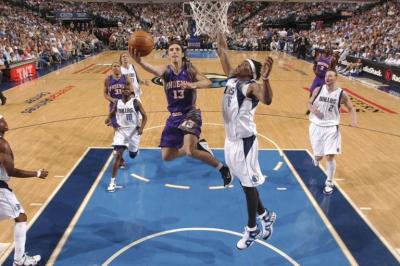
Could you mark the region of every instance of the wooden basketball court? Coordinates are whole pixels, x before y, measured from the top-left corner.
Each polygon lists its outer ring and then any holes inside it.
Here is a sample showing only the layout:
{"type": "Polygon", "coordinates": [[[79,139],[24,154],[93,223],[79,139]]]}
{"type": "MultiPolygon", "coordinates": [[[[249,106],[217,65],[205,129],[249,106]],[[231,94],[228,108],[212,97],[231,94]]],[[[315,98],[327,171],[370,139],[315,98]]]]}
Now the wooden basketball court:
{"type": "MultiPolygon", "coordinates": [[[[16,167],[24,169],[47,168],[51,175],[45,180],[34,178],[24,180],[13,178],[10,183],[31,221],[64,179],[88,147],[110,147],[114,130],[104,125],[109,106],[103,96],[103,82],[106,74],[111,72],[109,64],[118,60],[120,52],[110,51],[92,57],[6,91],[7,105],[1,107],[1,113],[9,124],[10,131],[4,136],[10,143],[15,155],[16,167]]],[[[342,140],[343,154],[337,158],[337,184],[355,205],[361,214],[377,232],[393,249],[400,248],[400,202],[398,194],[400,183],[398,176],[400,172],[400,110],[399,99],[344,77],[338,77],[340,86],[348,89],[357,110],[359,128],[349,128],[348,114],[342,114],[342,140]]],[[[272,105],[258,107],[256,121],[259,133],[268,137],[272,142],[260,139],[260,148],[297,149],[310,149],[308,134],[309,121],[305,114],[308,92],[304,89],[310,85],[314,77],[311,64],[281,53],[255,52],[231,52],[232,64],[237,64],[247,57],[262,59],[269,55],[276,61],[270,78],[274,94],[272,105]]],[[[141,141],[141,147],[157,147],[165,120],[168,116],[164,90],[152,82],[150,86],[142,86],[144,107],[149,117],[148,125],[141,141]]],[[[221,100],[223,89],[216,88],[198,91],[198,106],[202,111],[204,125],[203,134],[212,148],[223,147],[224,139],[224,131],[222,125],[221,100]]],[[[193,59],[192,62],[205,74],[224,74],[218,59],[193,59]]],[[[13,241],[13,221],[2,221],[0,225],[0,243],[9,243],[13,241]]],[[[144,59],[155,64],[167,63],[167,59],[163,59],[160,52],[154,52],[144,59]]],[[[137,66],[140,78],[150,80],[154,77],[137,66]]]]}

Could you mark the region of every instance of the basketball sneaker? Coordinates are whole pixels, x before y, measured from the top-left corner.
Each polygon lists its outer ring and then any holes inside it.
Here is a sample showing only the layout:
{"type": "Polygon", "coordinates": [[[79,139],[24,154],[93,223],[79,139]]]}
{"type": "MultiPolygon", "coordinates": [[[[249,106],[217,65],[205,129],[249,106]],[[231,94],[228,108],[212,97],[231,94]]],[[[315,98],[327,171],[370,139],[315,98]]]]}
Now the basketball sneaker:
{"type": "Polygon", "coordinates": [[[212,151],[209,146],[206,140],[205,139],[201,139],[197,144],[197,148],[200,150],[205,151],[212,155],[213,156],[214,156],[212,151]]]}
{"type": "Polygon", "coordinates": [[[107,188],[107,191],[110,192],[115,192],[117,187],[117,186],[115,182],[110,182],[110,183],[107,188]]]}
{"type": "Polygon", "coordinates": [[[261,239],[262,237],[264,240],[268,240],[272,235],[273,231],[273,225],[276,219],[276,213],[272,211],[272,212],[265,210],[267,212],[263,215],[258,217],[260,220],[262,227],[261,231],[262,231],[261,239]]]}
{"type": "Polygon", "coordinates": [[[25,266],[29,265],[29,266],[33,265],[37,265],[40,260],[41,260],[41,256],[40,255],[30,256],[26,255],[28,254],[24,254],[22,258],[19,260],[14,260],[13,265],[14,266],[25,266]]]}
{"type": "Polygon", "coordinates": [[[326,179],[325,186],[323,192],[325,194],[332,194],[334,186],[333,181],[327,180],[326,179]]]}
{"type": "Polygon", "coordinates": [[[5,105],[6,104],[7,98],[3,95],[0,96],[1,104],[1,105],[5,105]]]}
{"type": "Polygon", "coordinates": [[[230,184],[231,186],[231,184],[233,180],[230,170],[227,166],[224,166],[219,170],[221,174],[221,178],[223,179],[224,187],[228,187],[230,184]]]}
{"type": "Polygon", "coordinates": [[[248,226],[246,226],[244,231],[243,236],[237,243],[236,247],[240,250],[241,250],[245,249],[251,246],[255,240],[261,236],[261,230],[257,228],[255,230],[251,231],[249,230],[248,226]]]}

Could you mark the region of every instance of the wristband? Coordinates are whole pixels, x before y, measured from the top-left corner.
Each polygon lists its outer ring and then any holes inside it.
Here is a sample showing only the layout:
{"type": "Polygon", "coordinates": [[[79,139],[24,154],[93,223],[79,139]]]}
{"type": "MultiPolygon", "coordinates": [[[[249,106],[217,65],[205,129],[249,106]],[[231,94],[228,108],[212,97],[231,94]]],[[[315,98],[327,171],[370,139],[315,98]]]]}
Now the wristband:
{"type": "Polygon", "coordinates": [[[42,172],[42,170],[38,170],[37,173],[36,177],[39,178],[42,172]]]}
{"type": "Polygon", "coordinates": [[[265,81],[269,80],[269,77],[262,77],[262,80],[265,81]]]}

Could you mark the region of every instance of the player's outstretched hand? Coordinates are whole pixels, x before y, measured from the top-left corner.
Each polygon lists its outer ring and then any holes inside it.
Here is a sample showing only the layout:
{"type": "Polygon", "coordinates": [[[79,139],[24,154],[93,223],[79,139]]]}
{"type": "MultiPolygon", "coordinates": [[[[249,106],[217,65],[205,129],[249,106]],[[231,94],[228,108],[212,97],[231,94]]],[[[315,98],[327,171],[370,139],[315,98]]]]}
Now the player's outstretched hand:
{"type": "Polygon", "coordinates": [[[129,53],[131,56],[135,61],[135,62],[140,63],[141,63],[141,59],[139,51],[135,49],[129,48],[127,49],[129,49],[129,53]]]}
{"type": "Polygon", "coordinates": [[[273,60],[272,58],[268,56],[264,62],[262,68],[262,78],[264,79],[268,79],[271,71],[272,69],[273,64],[273,60]]]}
{"type": "Polygon", "coordinates": [[[45,179],[48,175],[48,171],[44,169],[40,169],[39,171],[38,169],[38,178],[45,179]]]}

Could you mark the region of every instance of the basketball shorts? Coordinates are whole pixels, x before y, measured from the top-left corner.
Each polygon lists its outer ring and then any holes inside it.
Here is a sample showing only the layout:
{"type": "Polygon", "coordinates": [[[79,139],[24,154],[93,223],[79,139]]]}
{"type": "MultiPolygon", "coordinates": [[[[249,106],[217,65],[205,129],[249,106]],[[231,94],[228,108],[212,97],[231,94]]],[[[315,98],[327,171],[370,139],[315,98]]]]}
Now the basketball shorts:
{"type": "Polygon", "coordinates": [[[202,120],[201,117],[201,111],[198,109],[193,109],[188,112],[184,114],[178,115],[171,114],[171,116],[167,119],[166,124],[161,136],[160,147],[181,148],[183,145],[184,134],[192,134],[199,138],[201,133],[202,120]]]}
{"type": "Polygon", "coordinates": [[[262,173],[260,167],[258,159],[258,141],[255,135],[250,137],[242,139],[234,140],[225,139],[224,151],[225,157],[225,161],[230,169],[234,177],[237,177],[240,181],[242,186],[247,187],[255,187],[260,185],[264,183],[265,177],[262,173]]]}
{"type": "Polygon", "coordinates": [[[4,188],[0,188],[0,220],[9,219],[13,219],[17,218],[20,214],[25,212],[20,203],[13,192],[8,189],[4,188]]]}
{"type": "Polygon", "coordinates": [[[120,127],[115,129],[115,132],[112,146],[126,146],[130,152],[137,152],[139,148],[140,139],[140,135],[138,135],[136,131],[138,129],[129,127],[130,128],[124,128],[120,127]]]}
{"type": "Polygon", "coordinates": [[[335,155],[341,153],[341,135],[338,126],[319,126],[313,123],[311,123],[309,127],[309,134],[310,140],[314,155],[315,156],[335,155]]]}

